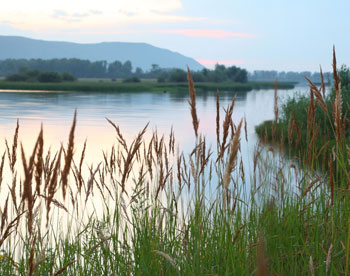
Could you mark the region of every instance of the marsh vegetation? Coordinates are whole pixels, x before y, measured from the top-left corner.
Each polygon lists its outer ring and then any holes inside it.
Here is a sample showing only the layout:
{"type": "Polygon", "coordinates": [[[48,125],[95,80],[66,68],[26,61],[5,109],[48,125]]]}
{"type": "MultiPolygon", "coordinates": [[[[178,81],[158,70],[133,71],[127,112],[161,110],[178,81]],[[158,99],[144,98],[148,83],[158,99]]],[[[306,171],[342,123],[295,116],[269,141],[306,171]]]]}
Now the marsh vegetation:
{"type": "MultiPolygon", "coordinates": [[[[334,63],[335,90],[334,111],[330,113],[321,90],[310,82],[312,101],[308,110],[308,136],[311,143],[320,129],[314,116],[316,108],[322,108],[336,138],[332,158],[328,158],[328,173],[320,172],[317,161],[319,156],[312,142],[308,147],[310,153],[307,165],[301,162],[286,162],[283,156],[277,154],[277,147],[256,148],[250,171],[241,161],[240,151],[241,139],[248,139],[244,118],[235,124],[232,118],[235,108],[235,96],[222,117],[218,91],[216,106],[216,143],[211,147],[199,130],[201,122],[197,111],[195,86],[188,71],[189,102],[193,128],[193,147],[188,153],[176,148],[176,134],[162,135],[153,132],[150,139],[145,138],[148,131],[147,124],[132,141],[127,141],[118,125],[108,120],[115,133],[117,142],[99,161],[86,168],[84,164],[86,144],[79,148],[75,143],[77,118],[75,114],[67,145],[59,147],[58,151],[45,151],[43,131],[39,132],[34,147],[24,149],[19,140],[19,124],[11,140],[5,142],[6,148],[0,161],[1,196],[4,200],[1,204],[0,246],[2,251],[0,262],[0,275],[95,275],[299,275],[348,275],[350,256],[350,212],[348,176],[348,151],[343,123],[344,118],[338,74],[334,63]],[[251,182],[245,182],[248,172],[251,182]]],[[[271,123],[275,138],[278,132],[279,112],[276,92],[275,121],[271,123]]],[[[300,139],[297,132],[288,136],[293,144],[300,139]]]]}

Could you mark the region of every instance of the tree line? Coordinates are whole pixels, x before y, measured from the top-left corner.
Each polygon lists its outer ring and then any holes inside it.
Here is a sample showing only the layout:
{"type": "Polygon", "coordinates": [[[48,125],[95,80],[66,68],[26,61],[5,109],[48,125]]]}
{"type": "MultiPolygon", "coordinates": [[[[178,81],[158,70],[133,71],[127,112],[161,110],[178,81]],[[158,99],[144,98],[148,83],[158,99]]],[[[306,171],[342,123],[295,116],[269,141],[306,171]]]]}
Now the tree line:
{"type": "MultiPolygon", "coordinates": [[[[305,77],[309,78],[312,82],[316,83],[320,83],[321,81],[321,75],[318,71],[313,73],[309,71],[297,72],[290,71],[286,72],[282,71],[283,72],[279,72],[275,70],[256,70],[256,71],[248,73],[248,80],[251,81],[266,81],[270,82],[276,80],[283,82],[296,82],[301,83],[306,82],[306,81],[305,77]]],[[[330,72],[325,72],[324,75],[324,81],[329,83],[332,78],[332,73],[330,72]]]]}
{"type": "MultiPolygon", "coordinates": [[[[156,64],[152,64],[151,68],[147,71],[143,71],[140,67],[133,68],[131,61],[115,61],[111,63],[104,61],[94,61],[75,59],[65,59],[52,59],[48,60],[38,59],[8,59],[0,61],[0,76],[8,77],[15,74],[25,76],[30,71],[67,73],[77,78],[110,78],[114,79],[119,78],[134,80],[138,78],[153,78],[158,80],[158,82],[187,82],[187,73],[185,70],[173,68],[162,68],[156,64]]],[[[199,82],[222,82],[226,81],[237,82],[247,82],[248,78],[248,72],[244,69],[235,66],[227,67],[217,64],[213,70],[208,69],[204,69],[200,71],[192,72],[194,81],[199,82]]]]}
{"type": "Polygon", "coordinates": [[[29,70],[27,71],[13,74],[6,76],[6,81],[19,82],[43,82],[47,83],[52,82],[71,82],[76,80],[76,78],[72,75],[68,73],[64,72],[65,73],[51,72],[42,72],[38,70],[29,70]]]}

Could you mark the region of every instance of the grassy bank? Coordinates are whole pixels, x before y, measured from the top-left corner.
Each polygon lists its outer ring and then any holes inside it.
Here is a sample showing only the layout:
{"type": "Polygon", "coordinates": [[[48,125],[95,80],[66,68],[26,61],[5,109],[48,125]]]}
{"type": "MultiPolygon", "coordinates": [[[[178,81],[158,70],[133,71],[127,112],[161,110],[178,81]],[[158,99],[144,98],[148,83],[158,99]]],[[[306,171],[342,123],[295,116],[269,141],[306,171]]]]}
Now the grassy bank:
{"type": "MultiPolygon", "coordinates": [[[[75,82],[54,83],[22,82],[14,82],[0,81],[0,89],[25,90],[63,91],[75,91],[98,92],[176,92],[180,91],[187,92],[188,90],[187,83],[160,83],[147,81],[143,81],[139,83],[128,83],[105,81],[100,80],[98,81],[92,81],[83,80],[75,82]]],[[[222,91],[232,91],[236,92],[243,91],[249,91],[255,89],[269,89],[273,88],[273,83],[263,82],[255,82],[253,83],[199,83],[197,86],[197,91],[216,91],[216,89],[220,89],[222,91]]],[[[280,85],[280,89],[290,89],[294,87],[294,84],[290,83],[284,83],[280,85]]]]}
{"type": "Polygon", "coordinates": [[[334,173],[344,173],[342,170],[350,168],[347,161],[348,151],[348,144],[350,141],[350,135],[348,114],[350,101],[350,70],[344,65],[338,73],[336,66],[335,54],[334,57],[333,69],[334,81],[334,86],[330,92],[326,96],[325,83],[321,83],[320,88],[310,81],[310,96],[304,96],[297,95],[283,104],[281,115],[279,116],[277,104],[277,95],[275,95],[275,120],[266,122],[256,127],[256,131],[259,137],[267,142],[282,145],[287,149],[287,153],[293,158],[298,158],[299,163],[309,167],[312,166],[324,172],[329,172],[331,166],[335,169],[334,173]],[[337,158],[337,165],[333,162],[337,158]]]}
{"type": "Polygon", "coordinates": [[[18,146],[18,127],[12,141],[8,141],[0,163],[2,187],[1,194],[4,199],[1,204],[0,275],[251,275],[349,275],[350,253],[350,200],[345,177],[337,179],[336,186],[331,178],[318,174],[317,170],[299,168],[282,160],[271,159],[274,149],[264,150],[257,147],[252,164],[245,168],[239,154],[240,138],[245,132],[243,119],[237,126],[233,122],[234,102],[228,107],[224,118],[219,118],[221,106],[217,101],[217,145],[210,148],[198,131],[199,120],[197,116],[195,90],[189,74],[190,106],[194,132],[192,153],[177,153],[174,133],[167,136],[160,136],[154,133],[151,139],[144,139],[147,128],[143,129],[133,141],[125,141],[120,128],[111,121],[111,125],[116,131],[117,142],[98,164],[91,165],[88,160],[84,160],[85,146],[73,144],[76,122],[74,118],[67,145],[57,153],[43,151],[44,138],[41,131],[33,149],[23,149],[18,146]]]}

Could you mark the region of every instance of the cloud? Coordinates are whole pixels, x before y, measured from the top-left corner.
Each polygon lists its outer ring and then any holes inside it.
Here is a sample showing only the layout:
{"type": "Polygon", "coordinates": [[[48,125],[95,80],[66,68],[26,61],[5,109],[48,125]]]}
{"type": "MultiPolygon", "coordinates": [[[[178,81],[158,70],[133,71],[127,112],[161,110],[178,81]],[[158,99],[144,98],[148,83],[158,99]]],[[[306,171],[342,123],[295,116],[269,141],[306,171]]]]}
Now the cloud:
{"type": "Polygon", "coordinates": [[[104,13],[103,12],[99,10],[90,10],[90,14],[91,13],[95,15],[99,15],[104,13]]]}
{"type": "Polygon", "coordinates": [[[76,28],[81,30],[98,29],[115,29],[126,25],[141,24],[148,24],[182,22],[196,21],[204,19],[180,15],[173,12],[182,8],[182,0],[120,0],[116,1],[104,0],[95,1],[89,0],[61,0],[54,4],[45,0],[33,0],[22,5],[14,5],[12,0],[3,0],[7,4],[0,12],[0,16],[2,20],[13,21],[12,26],[19,29],[26,30],[34,30],[40,32],[44,31],[67,30],[72,28],[76,28]],[[19,17],[22,22],[17,22],[19,17]]]}
{"type": "Polygon", "coordinates": [[[226,65],[241,65],[245,64],[245,61],[241,60],[229,60],[211,59],[197,59],[195,60],[206,67],[213,67],[217,64],[226,65]]]}
{"type": "Polygon", "coordinates": [[[12,27],[11,24],[14,22],[9,22],[5,20],[1,21],[0,22],[0,31],[1,35],[21,36],[30,36],[35,37],[35,32],[28,30],[23,30],[12,27]]]}
{"type": "Polygon", "coordinates": [[[77,13],[70,14],[67,12],[63,10],[54,10],[51,16],[53,19],[66,21],[67,22],[78,22],[81,20],[78,18],[82,16],[77,16],[77,13]]]}
{"type": "Polygon", "coordinates": [[[75,13],[71,16],[75,17],[79,17],[80,18],[89,16],[91,14],[88,12],[86,13],[75,13]]]}
{"type": "Polygon", "coordinates": [[[54,10],[52,16],[52,17],[57,18],[64,17],[68,16],[68,13],[63,10],[54,10]]]}
{"type": "Polygon", "coordinates": [[[141,12],[153,11],[162,12],[169,12],[183,8],[182,7],[182,0],[118,0],[114,1],[108,0],[101,0],[97,1],[93,0],[67,0],[53,1],[41,0],[21,1],[20,6],[17,1],[9,0],[2,0],[1,13],[3,15],[16,12],[22,12],[26,14],[37,14],[46,15],[54,10],[66,10],[70,13],[73,11],[77,11],[81,12],[92,11],[106,12],[115,11],[121,9],[133,12],[137,10],[141,12]]]}
{"type": "Polygon", "coordinates": [[[157,32],[163,33],[184,35],[190,37],[211,38],[219,39],[223,39],[235,37],[244,38],[252,38],[255,36],[253,35],[248,33],[232,32],[223,30],[201,29],[172,29],[168,30],[158,30],[157,32]]]}

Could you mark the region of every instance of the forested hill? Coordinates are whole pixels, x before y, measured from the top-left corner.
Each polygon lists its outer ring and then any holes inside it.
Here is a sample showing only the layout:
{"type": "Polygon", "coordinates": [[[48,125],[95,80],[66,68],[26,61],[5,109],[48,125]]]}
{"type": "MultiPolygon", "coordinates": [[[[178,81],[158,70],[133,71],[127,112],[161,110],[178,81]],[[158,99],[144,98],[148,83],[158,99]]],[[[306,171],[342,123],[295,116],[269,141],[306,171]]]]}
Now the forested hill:
{"type": "Polygon", "coordinates": [[[193,59],[169,50],[156,47],[149,44],[143,43],[107,42],[92,44],[82,44],[67,42],[61,42],[36,40],[23,37],[7,36],[0,36],[0,60],[11,59],[52,59],[71,58],[84,59],[92,61],[106,61],[108,64],[117,60],[124,62],[129,60],[135,68],[139,67],[144,70],[149,70],[154,63],[163,68],[180,68],[185,69],[187,64],[193,70],[200,70],[204,68],[203,66],[193,59]]]}

